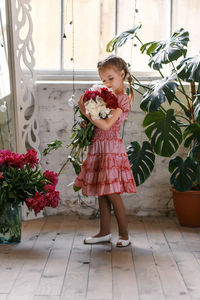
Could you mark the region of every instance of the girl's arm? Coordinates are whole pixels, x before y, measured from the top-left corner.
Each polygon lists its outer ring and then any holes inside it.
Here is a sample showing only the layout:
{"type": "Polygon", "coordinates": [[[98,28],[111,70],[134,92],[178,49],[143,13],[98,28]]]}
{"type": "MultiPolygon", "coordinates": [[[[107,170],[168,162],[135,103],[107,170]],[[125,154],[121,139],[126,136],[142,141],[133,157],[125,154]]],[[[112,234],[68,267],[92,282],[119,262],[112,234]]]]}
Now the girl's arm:
{"type": "Polygon", "coordinates": [[[119,108],[116,109],[111,111],[111,113],[109,113],[113,116],[111,118],[103,119],[92,120],[89,114],[86,114],[85,107],[83,101],[83,97],[81,97],[78,103],[80,110],[89,120],[92,123],[97,127],[100,129],[105,130],[109,130],[112,126],[118,119],[121,115],[122,114],[122,110],[119,108]]]}

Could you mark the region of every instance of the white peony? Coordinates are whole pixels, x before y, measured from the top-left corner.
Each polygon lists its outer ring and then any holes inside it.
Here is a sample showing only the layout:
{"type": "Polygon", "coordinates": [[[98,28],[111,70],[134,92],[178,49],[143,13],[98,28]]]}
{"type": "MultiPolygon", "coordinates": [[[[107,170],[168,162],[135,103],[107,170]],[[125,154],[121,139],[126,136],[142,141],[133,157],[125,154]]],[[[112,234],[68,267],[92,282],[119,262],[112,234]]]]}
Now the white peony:
{"type": "Polygon", "coordinates": [[[97,103],[92,99],[90,100],[85,103],[86,113],[91,115],[92,120],[100,119],[99,113],[99,109],[97,103]]]}
{"type": "Polygon", "coordinates": [[[105,85],[95,84],[89,89],[93,91],[97,91],[101,92],[101,88],[105,88],[105,86],[103,86],[105,85]]]}
{"type": "Polygon", "coordinates": [[[101,97],[97,96],[95,101],[92,99],[90,100],[85,103],[86,113],[91,115],[92,120],[94,120],[102,118],[104,119],[108,117],[110,118],[111,117],[110,113],[111,109],[107,108],[106,109],[106,104],[101,97]]]}
{"type": "Polygon", "coordinates": [[[101,92],[101,88],[105,88],[109,91],[112,92],[112,88],[108,88],[104,85],[100,84],[95,84],[89,89],[92,91],[97,91],[101,92]]]}

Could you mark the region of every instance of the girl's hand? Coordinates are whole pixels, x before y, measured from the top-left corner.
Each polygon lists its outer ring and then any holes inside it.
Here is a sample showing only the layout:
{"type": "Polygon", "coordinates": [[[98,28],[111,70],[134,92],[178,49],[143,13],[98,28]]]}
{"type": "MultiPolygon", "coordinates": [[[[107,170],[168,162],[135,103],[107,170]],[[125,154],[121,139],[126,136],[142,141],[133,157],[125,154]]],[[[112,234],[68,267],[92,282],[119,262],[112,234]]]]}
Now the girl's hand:
{"type": "Polygon", "coordinates": [[[83,101],[83,97],[82,95],[79,101],[78,100],[78,105],[80,110],[82,114],[86,115],[86,111],[85,106],[83,101]]]}
{"type": "Polygon", "coordinates": [[[82,127],[80,128],[84,128],[88,126],[87,125],[85,121],[84,120],[82,121],[80,126],[82,127]]]}

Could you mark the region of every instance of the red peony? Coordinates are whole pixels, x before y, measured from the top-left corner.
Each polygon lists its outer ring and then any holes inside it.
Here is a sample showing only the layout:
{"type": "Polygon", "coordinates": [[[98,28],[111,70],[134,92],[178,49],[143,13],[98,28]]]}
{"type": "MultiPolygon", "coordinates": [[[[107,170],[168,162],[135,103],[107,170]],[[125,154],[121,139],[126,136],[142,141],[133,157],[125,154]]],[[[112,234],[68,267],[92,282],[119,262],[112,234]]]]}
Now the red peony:
{"type": "Polygon", "coordinates": [[[91,99],[95,100],[97,96],[100,96],[100,92],[98,91],[94,91],[86,90],[86,91],[83,96],[84,101],[87,101],[91,99]]]}
{"type": "Polygon", "coordinates": [[[16,153],[14,153],[9,150],[0,150],[0,166],[5,163],[8,167],[21,168],[25,167],[24,166],[24,164],[23,155],[20,155],[16,153]]]}
{"type": "Polygon", "coordinates": [[[100,96],[104,101],[106,103],[106,107],[111,109],[115,109],[119,107],[118,106],[117,97],[106,88],[101,88],[101,92],[100,96]]]}
{"type": "Polygon", "coordinates": [[[25,165],[26,163],[32,168],[36,166],[34,165],[37,165],[39,161],[39,159],[37,157],[37,153],[33,148],[32,150],[28,150],[26,154],[24,154],[24,161],[25,165]]]}
{"type": "Polygon", "coordinates": [[[56,185],[58,182],[58,175],[57,173],[52,171],[46,170],[43,174],[46,179],[52,182],[53,185],[56,185]]]}

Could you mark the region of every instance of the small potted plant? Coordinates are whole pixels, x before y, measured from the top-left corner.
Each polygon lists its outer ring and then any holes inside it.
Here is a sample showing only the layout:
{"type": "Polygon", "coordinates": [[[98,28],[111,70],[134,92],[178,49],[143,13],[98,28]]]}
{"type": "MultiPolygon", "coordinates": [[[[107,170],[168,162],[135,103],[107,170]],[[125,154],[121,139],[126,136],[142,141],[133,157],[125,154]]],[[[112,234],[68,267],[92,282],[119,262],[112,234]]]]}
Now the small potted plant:
{"type": "Polygon", "coordinates": [[[47,206],[55,208],[59,203],[59,192],[55,190],[56,185],[58,181],[58,175],[52,171],[47,170],[43,174],[39,168],[39,161],[37,157],[37,153],[34,149],[26,151],[27,153],[20,155],[9,150],[0,150],[0,243],[16,243],[21,241],[21,207],[25,202],[29,210],[33,210],[36,215],[47,206]]]}
{"type": "Polygon", "coordinates": [[[128,30],[123,32],[112,39],[107,46],[107,51],[110,52],[117,48],[125,44],[128,39],[137,39],[141,45],[140,52],[145,53],[149,56],[149,66],[158,73],[159,79],[150,81],[148,85],[143,83],[134,76],[133,89],[141,94],[142,98],[140,106],[145,113],[143,124],[148,141],[144,141],[141,147],[137,141],[133,141],[128,147],[128,154],[132,169],[137,185],[142,184],[150,175],[153,169],[155,160],[155,154],[166,157],[170,157],[169,166],[171,189],[174,195],[174,203],[177,215],[181,225],[195,227],[200,226],[200,54],[190,57],[186,57],[187,53],[189,38],[189,33],[182,28],[174,33],[169,40],[158,41],[154,41],[143,43],[138,36],[138,32],[141,27],[141,23],[128,30]],[[174,156],[176,152],[180,147],[184,147],[183,156],[174,156]],[[163,66],[168,64],[170,67],[168,76],[164,75],[163,66]]]}

